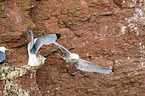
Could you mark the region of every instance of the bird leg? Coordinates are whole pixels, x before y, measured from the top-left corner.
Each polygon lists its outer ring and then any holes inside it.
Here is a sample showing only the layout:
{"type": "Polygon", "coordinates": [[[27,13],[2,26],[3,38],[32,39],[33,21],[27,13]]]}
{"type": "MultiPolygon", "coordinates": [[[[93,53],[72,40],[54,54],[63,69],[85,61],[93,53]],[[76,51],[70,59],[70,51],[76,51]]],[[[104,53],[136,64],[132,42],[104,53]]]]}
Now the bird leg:
{"type": "Polygon", "coordinates": [[[66,64],[63,65],[63,70],[67,69],[66,70],[68,74],[69,69],[65,67],[66,64]]]}
{"type": "Polygon", "coordinates": [[[114,61],[113,59],[113,65],[112,72],[113,72],[117,69],[114,68],[116,63],[115,59],[114,61]]]}
{"type": "MultiPolygon", "coordinates": [[[[69,69],[65,68],[65,66],[66,64],[63,65],[63,70],[67,69],[66,70],[68,73],[69,69]]],[[[65,60],[66,58],[62,56],[59,54],[60,57],[65,60]]]]}

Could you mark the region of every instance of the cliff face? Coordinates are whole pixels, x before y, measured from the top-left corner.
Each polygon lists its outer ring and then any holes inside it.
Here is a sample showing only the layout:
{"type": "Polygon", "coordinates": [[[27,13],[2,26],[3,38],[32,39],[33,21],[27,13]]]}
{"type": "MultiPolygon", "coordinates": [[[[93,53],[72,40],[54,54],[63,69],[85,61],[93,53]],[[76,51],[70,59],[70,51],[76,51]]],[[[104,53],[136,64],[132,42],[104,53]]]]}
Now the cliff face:
{"type": "MultiPolygon", "coordinates": [[[[30,36],[28,32],[31,28],[34,32],[34,37],[37,37],[43,33],[59,33],[63,36],[57,41],[62,45],[68,49],[71,52],[79,54],[82,59],[92,62],[100,66],[111,70],[113,66],[116,69],[114,73],[107,74],[93,73],[85,72],[78,70],[72,65],[72,67],[68,66],[69,64],[65,65],[70,70],[67,73],[62,67],[66,64],[58,55],[62,53],[58,49],[55,45],[44,46],[40,49],[39,53],[46,58],[45,64],[43,66],[36,70],[36,74],[32,72],[28,72],[26,75],[19,78],[14,81],[22,90],[26,90],[29,95],[33,96],[37,94],[45,96],[50,95],[95,95],[101,96],[110,95],[140,95],[145,94],[145,82],[144,84],[145,72],[144,70],[145,66],[145,51],[144,47],[145,43],[145,2],[141,0],[73,0],[0,0],[0,46],[5,46],[10,50],[6,52],[6,59],[5,63],[13,67],[18,67],[22,66],[27,65],[28,56],[27,51],[27,45],[30,40],[30,36]]],[[[4,81],[0,81],[0,86],[5,86],[4,81]]],[[[4,88],[0,87],[0,94],[2,94],[4,88]]]]}

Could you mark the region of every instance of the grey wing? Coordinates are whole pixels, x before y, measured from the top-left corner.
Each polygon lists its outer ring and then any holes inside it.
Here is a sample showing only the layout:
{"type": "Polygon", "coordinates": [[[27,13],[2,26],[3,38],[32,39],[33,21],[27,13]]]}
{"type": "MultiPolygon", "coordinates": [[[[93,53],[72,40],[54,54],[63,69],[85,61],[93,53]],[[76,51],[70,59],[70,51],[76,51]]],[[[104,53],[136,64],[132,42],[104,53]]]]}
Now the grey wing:
{"type": "Polygon", "coordinates": [[[5,59],[5,53],[1,51],[0,52],[0,62],[3,62],[5,59]]]}
{"type": "Polygon", "coordinates": [[[33,31],[31,29],[29,32],[31,36],[32,44],[34,44],[34,38],[33,31]]]}
{"type": "Polygon", "coordinates": [[[35,39],[34,41],[33,31],[31,29],[29,32],[31,36],[31,42],[29,42],[28,47],[28,53],[30,50],[30,53],[35,54],[36,50],[35,46],[34,45],[35,42],[33,42],[37,40],[35,39]]]}
{"type": "Polygon", "coordinates": [[[113,71],[110,69],[106,69],[96,65],[96,64],[90,62],[80,59],[79,60],[76,64],[75,62],[75,67],[76,65],[77,69],[83,70],[81,71],[95,72],[104,73],[108,74],[113,71]]]}
{"type": "Polygon", "coordinates": [[[35,41],[37,42],[34,42],[34,44],[30,52],[33,54],[37,54],[38,51],[43,44],[43,40],[42,42],[41,38],[37,37],[39,38],[35,41]]]}
{"type": "Polygon", "coordinates": [[[48,45],[56,41],[57,39],[57,35],[55,34],[42,34],[44,35],[40,35],[36,41],[31,51],[33,54],[33,50],[35,54],[37,53],[40,48],[43,44],[48,45]]]}
{"type": "Polygon", "coordinates": [[[56,42],[54,42],[52,43],[59,47],[61,51],[65,53],[65,55],[68,55],[66,56],[70,55],[70,52],[64,47],[56,42]]]}
{"type": "Polygon", "coordinates": [[[57,39],[57,35],[55,34],[43,34],[43,36],[42,34],[40,38],[42,38],[43,44],[48,45],[56,41],[57,39]]]}

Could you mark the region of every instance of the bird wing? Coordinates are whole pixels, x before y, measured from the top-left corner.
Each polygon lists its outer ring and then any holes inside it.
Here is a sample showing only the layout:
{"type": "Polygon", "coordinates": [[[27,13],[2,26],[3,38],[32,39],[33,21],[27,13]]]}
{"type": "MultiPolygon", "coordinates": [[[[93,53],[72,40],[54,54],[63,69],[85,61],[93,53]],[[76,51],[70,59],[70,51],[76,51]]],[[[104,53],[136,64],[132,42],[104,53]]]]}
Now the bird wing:
{"type": "Polygon", "coordinates": [[[66,54],[65,55],[66,57],[70,55],[70,52],[64,47],[56,42],[54,42],[52,43],[59,47],[62,52],[66,54]]]}
{"type": "Polygon", "coordinates": [[[3,62],[5,59],[5,52],[0,51],[0,62],[3,62]]]}
{"type": "Polygon", "coordinates": [[[34,38],[33,31],[31,29],[29,32],[31,36],[32,44],[33,46],[34,42],[34,38]]]}
{"type": "Polygon", "coordinates": [[[35,54],[37,53],[40,48],[43,44],[48,45],[56,41],[57,39],[57,35],[55,34],[42,34],[44,35],[40,35],[36,41],[32,49],[30,50],[33,50],[35,54]]]}
{"type": "Polygon", "coordinates": [[[108,74],[113,71],[110,69],[106,69],[99,66],[93,63],[80,59],[79,60],[79,61],[75,63],[74,63],[78,70],[79,69],[83,71],[94,72],[104,73],[108,74]]]}
{"type": "Polygon", "coordinates": [[[42,44],[48,45],[56,41],[57,39],[57,35],[55,34],[45,34],[41,35],[37,38],[41,38],[42,42],[44,43],[42,44]]]}
{"type": "Polygon", "coordinates": [[[31,52],[29,53],[35,54],[35,50],[36,52],[35,48],[33,48],[34,45],[37,39],[34,40],[33,31],[31,30],[29,31],[31,38],[31,40],[28,44],[28,48],[27,46],[28,52],[28,53],[31,52]]]}

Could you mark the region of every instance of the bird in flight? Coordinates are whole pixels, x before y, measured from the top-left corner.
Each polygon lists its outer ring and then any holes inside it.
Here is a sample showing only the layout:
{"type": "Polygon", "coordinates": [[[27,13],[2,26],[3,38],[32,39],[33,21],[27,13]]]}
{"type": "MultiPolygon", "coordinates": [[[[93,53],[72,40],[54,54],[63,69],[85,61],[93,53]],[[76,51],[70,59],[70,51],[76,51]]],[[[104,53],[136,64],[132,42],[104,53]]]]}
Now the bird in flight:
{"type": "Polygon", "coordinates": [[[31,29],[29,32],[31,36],[31,42],[28,43],[28,49],[27,47],[29,57],[28,60],[28,65],[33,66],[38,66],[39,64],[39,63],[36,56],[38,51],[43,44],[48,45],[54,42],[61,37],[61,34],[44,34],[44,33],[37,38],[34,39],[33,32],[31,29]]]}
{"type": "Polygon", "coordinates": [[[80,59],[78,54],[72,53],[70,52],[65,48],[61,45],[56,42],[54,42],[52,43],[59,47],[62,52],[65,53],[63,58],[63,56],[59,56],[67,62],[67,63],[74,64],[76,68],[83,71],[94,72],[104,73],[109,74],[111,72],[112,72],[114,71],[110,69],[106,69],[99,66],[91,62],[90,62],[80,59]]]}
{"type": "Polygon", "coordinates": [[[3,63],[6,57],[5,54],[5,50],[9,50],[7,49],[3,46],[1,46],[0,49],[0,64],[3,63]]]}

